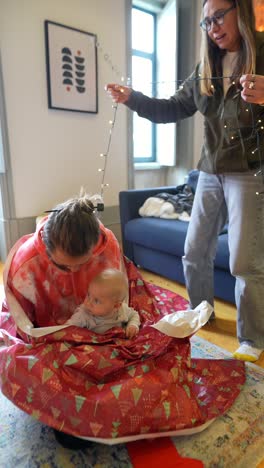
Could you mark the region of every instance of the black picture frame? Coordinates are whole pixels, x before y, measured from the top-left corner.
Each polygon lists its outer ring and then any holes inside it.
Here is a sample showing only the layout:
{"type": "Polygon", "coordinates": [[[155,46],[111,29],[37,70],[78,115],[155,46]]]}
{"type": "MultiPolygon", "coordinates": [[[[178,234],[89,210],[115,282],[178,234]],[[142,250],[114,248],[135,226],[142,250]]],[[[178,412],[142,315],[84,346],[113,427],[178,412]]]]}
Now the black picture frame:
{"type": "Polygon", "coordinates": [[[47,79],[48,107],[51,109],[89,113],[98,113],[98,83],[97,60],[97,35],[55,22],[48,20],[44,20],[45,36],[46,62],[47,79]]]}

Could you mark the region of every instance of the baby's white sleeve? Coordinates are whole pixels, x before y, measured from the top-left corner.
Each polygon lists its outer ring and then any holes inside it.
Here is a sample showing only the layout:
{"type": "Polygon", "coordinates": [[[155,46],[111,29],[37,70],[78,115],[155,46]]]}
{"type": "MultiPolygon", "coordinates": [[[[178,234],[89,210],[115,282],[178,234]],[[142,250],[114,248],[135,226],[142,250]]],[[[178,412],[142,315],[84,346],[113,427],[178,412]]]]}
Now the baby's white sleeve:
{"type": "Polygon", "coordinates": [[[127,326],[134,326],[138,328],[140,327],[140,318],[138,312],[134,309],[130,307],[128,307],[127,310],[128,317],[127,326]]]}
{"type": "Polygon", "coordinates": [[[74,325],[79,327],[91,329],[95,327],[96,323],[87,310],[81,307],[80,306],[77,310],[67,322],[70,325],[74,325]]]}

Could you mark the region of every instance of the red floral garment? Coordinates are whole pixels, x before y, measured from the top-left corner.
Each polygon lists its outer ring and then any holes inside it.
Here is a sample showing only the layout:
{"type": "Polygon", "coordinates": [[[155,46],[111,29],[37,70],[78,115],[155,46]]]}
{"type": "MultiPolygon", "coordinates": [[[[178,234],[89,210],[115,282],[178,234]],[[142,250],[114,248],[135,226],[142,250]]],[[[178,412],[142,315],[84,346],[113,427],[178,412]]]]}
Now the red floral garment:
{"type": "Polygon", "coordinates": [[[126,339],[123,329],[115,328],[101,335],[73,326],[37,339],[31,338],[31,344],[10,334],[7,330],[12,330],[12,319],[7,313],[3,313],[0,334],[4,346],[0,348],[0,380],[3,394],[21,409],[48,425],[74,435],[114,442],[125,436],[142,436],[146,437],[150,434],[174,433],[186,429],[195,432],[203,425],[227,411],[238,395],[245,380],[245,363],[233,359],[227,360],[191,359],[189,338],[179,339],[169,337],[150,326],[166,314],[186,308],[186,301],[175,294],[145,283],[137,270],[131,263],[126,263],[130,286],[130,305],[139,311],[141,319],[141,327],[138,336],[131,340],[126,339]]]}
{"type": "Polygon", "coordinates": [[[47,217],[39,224],[35,233],[20,239],[14,247],[15,255],[12,251],[8,256],[13,256],[7,278],[7,285],[34,326],[45,327],[63,324],[72,314],[76,307],[82,303],[87,293],[89,283],[91,279],[104,269],[111,267],[120,268],[121,256],[118,242],[112,232],[100,224],[100,238],[92,253],[91,260],[87,262],[76,272],[63,271],[51,262],[46,252],[46,248],[42,240],[42,233],[47,217]]]}

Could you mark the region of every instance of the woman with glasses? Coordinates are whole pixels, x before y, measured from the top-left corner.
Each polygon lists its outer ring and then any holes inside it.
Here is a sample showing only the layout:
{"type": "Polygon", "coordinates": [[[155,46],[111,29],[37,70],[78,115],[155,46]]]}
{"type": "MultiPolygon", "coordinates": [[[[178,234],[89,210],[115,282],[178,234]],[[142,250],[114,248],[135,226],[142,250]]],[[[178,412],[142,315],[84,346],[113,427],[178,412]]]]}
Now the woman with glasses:
{"type": "MultiPolygon", "coordinates": [[[[71,342],[73,349],[78,348],[79,340],[87,338],[78,333],[66,334],[63,324],[71,318],[77,306],[83,303],[87,293],[87,288],[92,279],[107,268],[121,269],[122,262],[119,244],[112,231],[104,227],[95,214],[95,207],[86,193],[60,204],[38,223],[35,233],[23,237],[14,245],[6,261],[4,274],[6,299],[2,306],[2,312],[11,312],[7,321],[0,315],[0,327],[15,336],[20,340],[20,349],[16,349],[17,343],[14,339],[12,360],[15,369],[11,377],[6,375],[7,388],[12,380],[23,383],[22,387],[26,389],[26,383],[51,399],[57,391],[59,396],[67,393],[68,385],[71,389],[75,380],[80,389],[84,389],[84,381],[78,382],[78,375],[81,375],[81,369],[67,379],[67,372],[71,372],[60,360],[69,345],[60,345],[60,339],[71,342]],[[32,360],[35,353],[36,337],[41,337],[51,344],[46,358],[46,352],[41,353],[37,351],[36,361],[40,367],[32,377],[32,367],[25,365],[27,359],[22,350],[23,346],[27,347],[29,340],[32,344],[32,360]],[[56,378],[49,388],[45,387],[46,379],[40,376],[45,372],[52,376],[55,369],[56,378]],[[25,361],[19,357],[22,352],[25,361]],[[56,350],[53,356],[52,347],[56,350]]],[[[45,423],[54,427],[51,414],[47,417],[47,402],[35,399],[33,405],[23,406],[26,395],[21,392],[14,397],[5,387],[5,395],[30,414],[37,405],[45,423]]],[[[89,446],[88,442],[55,429],[55,436],[58,442],[68,448],[79,449],[89,446]]],[[[73,363],[78,361],[79,353],[73,357],[73,363]]],[[[0,369],[5,357],[1,356],[0,369]]],[[[86,362],[88,353],[83,352],[86,362]]],[[[63,408],[67,415],[71,411],[63,408]]]]}
{"type": "Polygon", "coordinates": [[[73,198],[59,205],[45,218],[39,223],[35,233],[19,240],[12,250],[6,263],[8,269],[7,286],[22,306],[24,311],[35,327],[46,327],[64,324],[72,315],[76,307],[82,303],[86,295],[89,282],[104,269],[109,267],[120,269],[121,263],[121,255],[118,242],[113,233],[101,224],[94,213],[94,206],[86,194],[73,198]]]}
{"type": "Polygon", "coordinates": [[[191,307],[195,307],[203,300],[207,300],[212,306],[214,301],[213,280],[213,268],[218,236],[228,218],[229,230],[230,269],[236,279],[235,293],[237,309],[237,334],[240,345],[234,354],[236,358],[249,361],[256,361],[264,349],[264,249],[264,106],[264,33],[255,32],[255,20],[252,0],[204,0],[201,23],[202,33],[201,60],[191,75],[171,99],[157,99],[148,97],[127,87],[114,84],[108,84],[108,90],[114,100],[125,104],[139,115],[157,123],[175,122],[193,115],[196,111],[200,111],[204,117],[204,142],[199,163],[200,174],[185,245],[185,253],[183,260],[185,279],[191,307]]]}

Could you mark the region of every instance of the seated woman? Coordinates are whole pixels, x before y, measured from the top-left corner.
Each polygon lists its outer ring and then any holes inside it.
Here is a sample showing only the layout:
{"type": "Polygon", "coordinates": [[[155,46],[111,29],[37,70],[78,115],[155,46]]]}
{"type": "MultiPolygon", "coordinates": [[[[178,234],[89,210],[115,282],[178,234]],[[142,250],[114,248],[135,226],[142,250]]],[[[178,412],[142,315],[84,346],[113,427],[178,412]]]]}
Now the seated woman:
{"type": "Polygon", "coordinates": [[[111,443],[132,439],[136,436],[149,437],[167,434],[172,435],[200,431],[231,406],[245,379],[244,364],[239,361],[203,360],[191,359],[189,337],[181,339],[166,335],[152,326],[164,316],[187,307],[186,301],[171,293],[162,291],[145,284],[136,268],[121,256],[118,242],[112,233],[101,224],[94,213],[94,208],[87,195],[67,201],[59,205],[38,225],[35,233],[25,236],[17,242],[11,251],[7,260],[4,273],[6,299],[0,318],[0,379],[3,394],[21,409],[55,429],[56,438],[65,446],[79,448],[89,440],[111,443]],[[129,305],[139,312],[142,326],[137,336],[131,339],[127,339],[124,328],[115,327],[101,335],[87,329],[65,324],[85,298],[90,281],[102,271],[108,268],[121,269],[125,265],[129,281],[129,305]]]}
{"type": "Polygon", "coordinates": [[[34,326],[41,327],[60,325],[70,318],[76,307],[84,300],[90,280],[98,273],[104,269],[110,267],[120,268],[121,255],[119,245],[113,233],[100,224],[94,213],[94,206],[86,195],[79,198],[73,198],[56,207],[47,218],[40,223],[34,235],[30,235],[21,239],[15,247],[8,275],[7,284],[34,326]]]}
{"type": "Polygon", "coordinates": [[[25,338],[21,331],[27,333],[33,327],[49,327],[64,324],[72,315],[76,307],[82,303],[87,293],[87,286],[92,278],[104,269],[111,267],[120,268],[121,258],[119,245],[113,233],[102,225],[94,214],[94,207],[86,194],[69,200],[56,207],[49,216],[40,223],[34,235],[25,236],[16,244],[9,257],[7,263],[11,262],[7,279],[7,286],[9,294],[13,295],[23,310],[14,308],[12,312],[19,311],[16,322],[19,328],[18,333],[25,338]]]}

